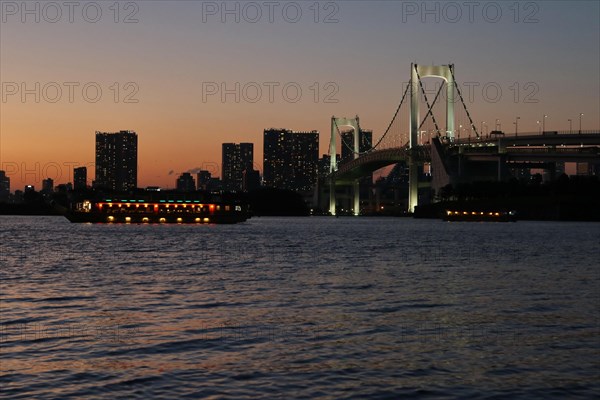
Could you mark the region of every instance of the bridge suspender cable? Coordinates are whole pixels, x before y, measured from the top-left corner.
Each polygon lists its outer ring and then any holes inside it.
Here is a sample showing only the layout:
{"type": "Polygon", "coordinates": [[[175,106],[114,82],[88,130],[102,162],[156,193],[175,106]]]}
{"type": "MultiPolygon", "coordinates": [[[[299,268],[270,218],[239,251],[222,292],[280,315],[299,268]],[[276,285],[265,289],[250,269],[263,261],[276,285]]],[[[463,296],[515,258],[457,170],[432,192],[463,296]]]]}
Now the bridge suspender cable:
{"type": "MultiPolygon", "coordinates": [[[[350,151],[356,154],[366,154],[372,151],[377,149],[377,148],[385,138],[391,128],[397,117],[408,92],[408,90],[411,86],[411,81],[407,85],[400,102],[391,121],[388,126],[385,132],[375,145],[372,146],[368,151],[360,153],[360,152],[356,153],[353,148],[352,148],[346,143],[345,143],[341,137],[341,133],[337,124],[337,122],[334,118],[334,122],[338,136],[340,136],[343,145],[347,147],[350,151]]],[[[360,124],[359,127],[360,130],[360,124]]]]}
{"type": "Polygon", "coordinates": [[[479,134],[467,108],[463,98],[462,94],[458,85],[456,84],[456,80],[454,74],[453,68],[454,68],[453,64],[450,64],[449,67],[455,87],[460,98],[463,106],[469,119],[471,126],[475,133],[478,138],[480,137],[480,134],[479,134]]]}
{"type": "MultiPolygon", "coordinates": [[[[336,121],[334,120],[338,136],[340,136],[342,144],[348,148],[353,154],[365,154],[377,149],[389,132],[395,121],[403,104],[409,89],[412,84],[412,79],[407,85],[400,102],[391,121],[381,138],[367,152],[357,152],[344,141],[336,121]]],[[[423,120],[420,124],[418,129],[420,130],[430,114],[435,125],[436,130],[439,136],[441,131],[433,113],[433,107],[436,103],[440,95],[444,85],[441,85],[432,103],[430,104],[422,82],[418,69],[416,73],[418,79],[420,88],[428,108],[428,111],[423,120]]],[[[459,87],[456,83],[456,80],[454,74],[453,65],[449,65],[450,70],[455,87],[468,118],[471,126],[477,137],[480,137],[480,133],[478,132],[467,107],[459,87]]],[[[356,133],[360,135],[360,132],[356,133]]]]}

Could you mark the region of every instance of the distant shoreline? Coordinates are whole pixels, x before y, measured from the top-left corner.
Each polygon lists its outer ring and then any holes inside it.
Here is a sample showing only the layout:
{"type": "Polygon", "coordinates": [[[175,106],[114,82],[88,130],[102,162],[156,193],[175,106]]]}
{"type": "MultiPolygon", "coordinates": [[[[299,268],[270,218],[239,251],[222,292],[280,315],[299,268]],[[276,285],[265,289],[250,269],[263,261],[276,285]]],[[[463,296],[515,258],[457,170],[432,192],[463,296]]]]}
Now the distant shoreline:
{"type": "MultiPolygon", "coordinates": [[[[544,221],[567,222],[600,222],[600,211],[594,209],[582,208],[581,205],[572,205],[543,206],[533,210],[532,209],[519,211],[516,218],[521,221],[544,221]]],[[[441,215],[446,209],[477,210],[490,207],[473,204],[453,202],[451,203],[438,203],[420,207],[413,217],[419,219],[441,219],[441,215]]],[[[19,204],[0,204],[0,216],[31,216],[35,217],[50,216],[63,216],[60,213],[50,208],[19,204]]],[[[294,217],[305,218],[308,216],[279,215],[270,214],[272,215],[256,215],[252,218],[271,217],[294,217]]],[[[389,215],[371,214],[360,217],[381,217],[406,218],[406,215],[389,215]]],[[[338,216],[344,218],[356,218],[349,215],[347,216],[338,216]]],[[[324,217],[321,215],[316,215],[316,217],[324,217]]]]}
{"type": "Polygon", "coordinates": [[[0,215],[21,216],[61,216],[61,214],[55,210],[50,206],[45,204],[42,205],[38,204],[16,204],[0,203],[0,215]]]}

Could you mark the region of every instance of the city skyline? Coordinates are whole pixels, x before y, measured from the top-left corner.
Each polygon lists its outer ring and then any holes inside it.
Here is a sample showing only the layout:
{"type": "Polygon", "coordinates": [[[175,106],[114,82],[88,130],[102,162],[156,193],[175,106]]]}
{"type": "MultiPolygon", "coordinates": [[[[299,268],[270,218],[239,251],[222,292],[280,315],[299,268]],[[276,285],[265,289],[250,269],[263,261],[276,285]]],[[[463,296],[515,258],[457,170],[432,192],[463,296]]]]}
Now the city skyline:
{"type": "Polygon", "coordinates": [[[477,8],[471,17],[465,8],[458,19],[441,3],[431,2],[433,14],[421,9],[386,2],[322,2],[318,21],[306,4],[301,20],[294,24],[276,13],[274,23],[264,19],[250,23],[244,14],[237,23],[232,16],[224,23],[199,5],[181,1],[177,8],[161,1],[139,3],[134,24],[122,21],[132,10],[123,10],[116,24],[110,10],[105,9],[103,19],[94,24],[82,19],[52,23],[30,17],[24,24],[18,14],[3,10],[0,32],[0,77],[3,85],[0,107],[0,167],[10,174],[12,188],[21,188],[28,183],[41,188],[41,180],[51,177],[57,183],[73,182],[72,168],[81,166],[94,167],[93,132],[132,129],[140,134],[138,187],[157,185],[172,188],[179,173],[198,170],[212,170],[214,176],[221,176],[221,143],[255,142],[255,159],[262,170],[262,132],[272,126],[302,131],[320,130],[319,157],[327,153],[330,116],[360,116],[364,125],[372,129],[374,143],[383,134],[408,79],[410,63],[454,64],[476,126],[491,130],[498,118],[502,130],[511,133],[517,116],[519,132],[537,132],[544,123],[546,130],[578,130],[581,117],[583,130],[599,128],[599,98],[598,4],[594,2],[532,2],[538,9],[499,4],[503,15],[497,22],[477,8]],[[93,103],[95,89],[101,88],[103,98],[93,103]],[[299,86],[302,97],[294,103],[293,93],[299,86]],[[257,87],[262,89],[262,98],[254,103],[257,87]],[[268,101],[269,88],[274,88],[274,102],[268,101]],[[163,36],[155,33],[157,25],[165,27],[163,36]],[[498,87],[503,93],[497,100],[493,93],[498,87]],[[57,86],[62,89],[62,97],[56,100],[57,86]],[[111,58],[128,62],[104,63],[111,58]],[[330,3],[338,8],[324,9],[330,3]],[[74,99],[68,99],[72,87],[74,99]]]}

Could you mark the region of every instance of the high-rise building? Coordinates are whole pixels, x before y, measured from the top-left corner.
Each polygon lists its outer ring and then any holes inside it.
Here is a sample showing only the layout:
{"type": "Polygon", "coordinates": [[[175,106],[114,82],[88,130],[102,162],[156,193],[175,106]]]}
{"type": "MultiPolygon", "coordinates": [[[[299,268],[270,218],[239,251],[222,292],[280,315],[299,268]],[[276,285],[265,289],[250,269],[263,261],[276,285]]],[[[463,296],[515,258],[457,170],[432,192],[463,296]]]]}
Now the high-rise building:
{"type": "Polygon", "coordinates": [[[191,173],[185,172],[187,173],[182,173],[176,182],[176,187],[177,191],[184,192],[192,192],[196,190],[196,184],[194,179],[191,173]]]}
{"type": "Polygon", "coordinates": [[[42,180],[42,193],[47,195],[52,193],[54,190],[54,183],[53,179],[49,178],[42,180]]]}
{"type": "Polygon", "coordinates": [[[266,129],[264,133],[264,153],[263,178],[265,186],[302,191],[310,191],[316,183],[318,171],[319,131],[297,132],[285,129],[266,129]]]}
{"type": "Polygon", "coordinates": [[[106,189],[119,192],[124,192],[133,190],[137,188],[137,148],[138,138],[136,133],[132,131],[121,131],[116,133],[96,132],[96,167],[95,186],[106,189]]]}
{"type": "MultiPolygon", "coordinates": [[[[354,130],[349,132],[342,132],[341,137],[342,142],[341,145],[341,162],[346,162],[354,158],[354,130]]],[[[371,149],[373,145],[372,138],[373,133],[372,130],[362,130],[361,128],[359,135],[359,152],[362,153],[367,151],[371,149]]]]}
{"type": "Polygon", "coordinates": [[[6,175],[5,171],[0,171],[0,201],[8,201],[9,197],[10,197],[10,178],[6,175]]]}
{"type": "Polygon", "coordinates": [[[315,131],[310,132],[294,132],[293,137],[293,154],[292,156],[294,177],[291,189],[299,191],[311,191],[316,184],[318,176],[319,133],[315,131]]]}
{"type": "Polygon", "coordinates": [[[228,191],[241,191],[243,188],[243,173],[244,171],[253,169],[253,143],[242,143],[238,144],[232,143],[224,143],[222,146],[222,178],[223,190],[228,191]]]}
{"type": "MultiPolygon", "coordinates": [[[[318,161],[318,175],[323,178],[328,176],[330,175],[331,161],[331,156],[328,154],[323,154],[323,155],[318,161]]],[[[336,154],[336,160],[340,160],[341,158],[340,154],[336,154]]]]}
{"type": "Polygon", "coordinates": [[[208,191],[210,190],[211,176],[212,178],[210,171],[204,170],[200,170],[197,174],[197,190],[208,191]]]}
{"type": "Polygon", "coordinates": [[[284,129],[269,129],[264,131],[263,152],[263,184],[268,187],[283,188],[290,188],[292,184],[293,173],[292,156],[293,146],[292,131],[284,129]]]}
{"type": "Polygon", "coordinates": [[[210,182],[208,186],[208,191],[214,192],[218,192],[222,190],[223,190],[222,182],[220,178],[211,177],[210,182]]]}
{"type": "Polygon", "coordinates": [[[87,168],[85,167],[79,167],[74,169],[74,189],[77,190],[85,190],[87,187],[87,168]]]}
{"type": "Polygon", "coordinates": [[[243,173],[243,189],[246,193],[260,188],[260,172],[256,170],[252,169],[246,169],[243,173]]]}
{"type": "Polygon", "coordinates": [[[0,170],[0,201],[7,201],[10,195],[10,178],[6,175],[5,171],[0,170]]]}

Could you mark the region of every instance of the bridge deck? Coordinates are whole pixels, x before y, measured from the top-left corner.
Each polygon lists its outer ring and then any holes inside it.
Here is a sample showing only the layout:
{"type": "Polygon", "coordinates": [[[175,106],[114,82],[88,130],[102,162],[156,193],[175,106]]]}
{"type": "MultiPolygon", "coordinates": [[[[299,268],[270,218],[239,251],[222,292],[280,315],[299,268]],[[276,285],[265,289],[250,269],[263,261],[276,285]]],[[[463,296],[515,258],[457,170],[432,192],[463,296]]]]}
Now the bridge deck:
{"type": "MultiPolygon", "coordinates": [[[[567,133],[525,134],[517,136],[500,136],[493,138],[462,139],[444,143],[444,146],[449,153],[459,154],[473,161],[489,161],[500,157],[509,162],[525,162],[529,161],[538,162],[558,161],[573,162],[600,162],[600,131],[586,131],[581,133],[567,133]]],[[[431,162],[431,146],[427,144],[410,148],[406,146],[371,151],[355,159],[340,166],[334,174],[335,181],[341,182],[350,182],[382,168],[402,161],[420,164],[431,162]]]]}

